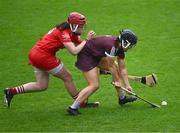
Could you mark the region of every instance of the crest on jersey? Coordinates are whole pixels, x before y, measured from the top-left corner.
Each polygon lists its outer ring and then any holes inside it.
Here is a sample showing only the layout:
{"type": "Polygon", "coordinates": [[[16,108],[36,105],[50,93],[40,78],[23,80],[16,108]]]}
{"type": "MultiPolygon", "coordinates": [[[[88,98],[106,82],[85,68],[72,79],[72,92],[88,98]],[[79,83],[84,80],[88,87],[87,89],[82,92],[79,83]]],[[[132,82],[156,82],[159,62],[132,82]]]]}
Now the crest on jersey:
{"type": "Polygon", "coordinates": [[[69,39],[71,37],[67,34],[63,35],[62,34],[63,39],[69,39]]]}
{"type": "Polygon", "coordinates": [[[114,46],[111,48],[110,54],[109,52],[108,54],[105,50],[105,55],[110,57],[114,57],[117,50],[114,46]]]}

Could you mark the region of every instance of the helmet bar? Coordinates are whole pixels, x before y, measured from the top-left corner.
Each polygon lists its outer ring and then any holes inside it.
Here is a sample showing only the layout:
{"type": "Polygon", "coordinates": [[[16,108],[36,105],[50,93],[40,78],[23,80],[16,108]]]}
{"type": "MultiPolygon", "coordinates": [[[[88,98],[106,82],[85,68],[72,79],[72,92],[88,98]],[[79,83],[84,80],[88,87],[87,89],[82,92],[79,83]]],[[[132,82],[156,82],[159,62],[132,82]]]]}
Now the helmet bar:
{"type": "Polygon", "coordinates": [[[72,32],[76,32],[77,29],[79,25],[74,24],[70,24],[70,28],[72,32]]]}
{"type": "Polygon", "coordinates": [[[132,44],[127,40],[123,41],[125,40],[122,40],[122,47],[126,49],[127,48],[132,44]],[[125,43],[125,41],[126,41],[126,42],[125,43]]]}

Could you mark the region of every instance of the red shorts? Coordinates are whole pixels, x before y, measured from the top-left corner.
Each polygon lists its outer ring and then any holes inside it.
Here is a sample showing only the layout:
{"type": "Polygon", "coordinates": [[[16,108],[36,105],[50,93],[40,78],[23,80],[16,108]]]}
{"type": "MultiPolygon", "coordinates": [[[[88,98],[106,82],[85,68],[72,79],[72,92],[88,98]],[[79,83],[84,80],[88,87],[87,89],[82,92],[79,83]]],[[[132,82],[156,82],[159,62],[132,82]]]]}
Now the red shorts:
{"type": "Polygon", "coordinates": [[[60,59],[56,58],[55,56],[48,53],[38,48],[32,48],[30,52],[29,53],[29,64],[33,65],[35,67],[45,71],[48,71],[55,68],[56,67],[61,64],[61,63],[60,59]]]}

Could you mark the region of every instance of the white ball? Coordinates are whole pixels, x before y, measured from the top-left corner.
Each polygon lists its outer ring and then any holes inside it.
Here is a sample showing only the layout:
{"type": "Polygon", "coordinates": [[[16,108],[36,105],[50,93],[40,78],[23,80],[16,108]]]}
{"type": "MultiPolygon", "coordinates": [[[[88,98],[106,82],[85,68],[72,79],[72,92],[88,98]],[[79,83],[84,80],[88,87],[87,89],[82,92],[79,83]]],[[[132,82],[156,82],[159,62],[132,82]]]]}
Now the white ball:
{"type": "Polygon", "coordinates": [[[167,104],[167,102],[166,101],[162,101],[161,104],[161,105],[166,106],[167,104]]]}

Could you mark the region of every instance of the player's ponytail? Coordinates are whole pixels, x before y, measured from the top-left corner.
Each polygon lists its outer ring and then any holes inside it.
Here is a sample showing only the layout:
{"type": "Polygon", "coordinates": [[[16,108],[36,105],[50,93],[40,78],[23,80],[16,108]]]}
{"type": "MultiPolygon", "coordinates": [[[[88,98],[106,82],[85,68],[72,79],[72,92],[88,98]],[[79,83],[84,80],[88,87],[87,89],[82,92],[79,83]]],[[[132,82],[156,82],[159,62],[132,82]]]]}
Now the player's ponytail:
{"type": "Polygon", "coordinates": [[[70,29],[70,26],[68,22],[66,21],[61,23],[60,23],[56,25],[56,28],[62,30],[66,29],[70,29]]]}

